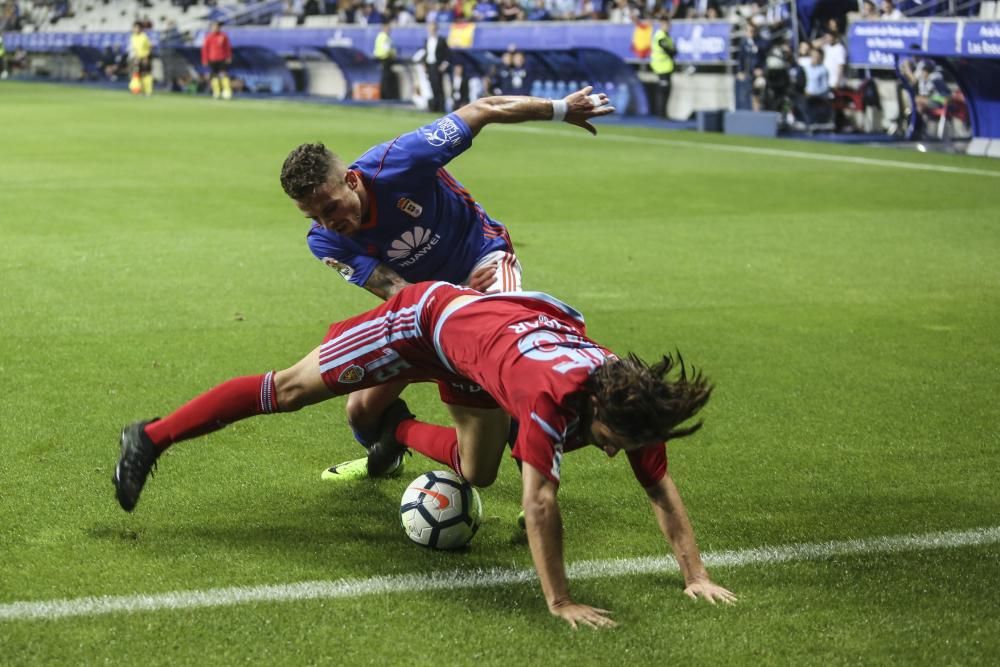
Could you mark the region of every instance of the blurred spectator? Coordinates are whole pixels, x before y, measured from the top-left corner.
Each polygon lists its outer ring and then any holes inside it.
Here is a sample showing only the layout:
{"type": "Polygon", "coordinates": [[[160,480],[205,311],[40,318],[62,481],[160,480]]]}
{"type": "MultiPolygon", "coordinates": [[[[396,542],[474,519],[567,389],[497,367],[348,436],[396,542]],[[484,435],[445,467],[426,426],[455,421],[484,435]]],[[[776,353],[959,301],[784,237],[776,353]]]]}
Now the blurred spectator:
{"type": "Polygon", "coordinates": [[[6,0],[0,13],[0,31],[5,31],[16,32],[21,30],[21,23],[20,8],[18,4],[15,0],[6,0]]]}
{"type": "Polygon", "coordinates": [[[513,65],[514,48],[511,47],[501,55],[501,63],[491,73],[490,79],[491,91],[492,95],[503,95],[510,91],[513,65]]]}
{"type": "Polygon", "coordinates": [[[515,0],[502,0],[499,8],[500,20],[505,22],[516,21],[520,21],[524,20],[525,16],[524,12],[515,0]]]}
{"type": "Polygon", "coordinates": [[[473,20],[480,22],[494,22],[499,20],[499,11],[497,5],[491,0],[479,0],[475,6],[473,13],[473,20]]]}
{"type": "Polygon", "coordinates": [[[448,24],[454,21],[454,11],[446,0],[438,0],[434,9],[429,10],[426,17],[427,24],[439,24],[443,23],[448,24]]]}
{"type": "Polygon", "coordinates": [[[878,20],[881,16],[875,4],[874,0],[864,0],[862,5],[861,18],[864,20],[878,20]]]}
{"type": "Polygon", "coordinates": [[[797,64],[804,70],[811,62],[811,57],[812,45],[807,41],[804,40],[799,42],[798,49],[797,64]]]}
{"type": "MultiPolygon", "coordinates": [[[[791,126],[804,125],[806,121],[806,104],[805,91],[807,82],[806,77],[805,66],[811,63],[807,50],[805,63],[803,62],[801,56],[797,57],[793,55],[791,47],[786,44],[783,51],[788,63],[789,85],[787,93],[788,103],[786,110],[787,114],[786,123],[791,126]]],[[[800,54],[802,49],[800,44],[800,54]]]]}
{"type": "Polygon", "coordinates": [[[369,3],[366,3],[361,6],[361,11],[355,14],[355,20],[358,24],[365,25],[376,25],[385,23],[385,20],[383,16],[373,4],[369,3]]]}
{"type": "Polygon", "coordinates": [[[883,0],[881,4],[881,17],[886,20],[899,20],[904,18],[904,16],[900,10],[896,6],[894,0],[883,0]]]}
{"type": "Polygon", "coordinates": [[[100,64],[101,69],[108,81],[115,81],[128,75],[128,55],[124,50],[109,45],[105,47],[100,64]]]}
{"type": "Polygon", "coordinates": [[[714,10],[715,14],[718,15],[719,9],[716,0],[680,0],[674,11],[675,18],[699,19],[703,19],[708,17],[710,10],[714,10]]]}
{"type": "Polygon", "coordinates": [[[765,88],[763,104],[764,109],[770,111],[779,111],[784,118],[791,106],[791,91],[792,81],[791,66],[793,62],[790,51],[786,44],[774,41],[770,44],[765,61],[765,88]]]}
{"type": "Polygon", "coordinates": [[[428,13],[430,9],[429,3],[425,0],[416,0],[412,6],[412,14],[415,22],[422,23],[426,21],[428,13]]]}
{"type": "Polygon", "coordinates": [[[391,22],[400,27],[412,25],[418,22],[413,13],[411,6],[405,6],[401,7],[397,7],[394,14],[387,23],[391,22]]]}
{"type": "Polygon", "coordinates": [[[823,49],[823,62],[829,72],[829,84],[831,89],[836,89],[843,84],[847,59],[847,52],[842,40],[838,23],[835,18],[830,18],[827,25],[827,32],[813,45],[823,49]]]}
{"type": "Polygon", "coordinates": [[[457,109],[469,103],[470,101],[470,91],[469,78],[466,74],[462,64],[457,63],[452,66],[451,81],[452,110],[457,109]]]}
{"type": "Polygon", "coordinates": [[[577,0],[548,0],[548,6],[551,17],[555,20],[571,20],[575,18],[577,6],[577,0]]]}
{"type": "Polygon", "coordinates": [[[951,90],[947,84],[939,67],[929,60],[922,60],[916,63],[910,59],[901,61],[900,70],[913,90],[915,108],[924,129],[933,122],[933,114],[948,105],[951,95],[951,90]]]}
{"type": "Polygon", "coordinates": [[[669,18],[664,16],[659,21],[657,30],[653,34],[651,47],[650,66],[652,70],[658,77],[653,113],[660,118],[666,117],[671,89],[672,74],[675,68],[674,59],[676,48],[670,33],[671,22],[669,18]]]}
{"type": "Polygon", "coordinates": [[[546,5],[546,0],[534,0],[534,4],[527,14],[527,20],[532,21],[547,21],[553,18],[549,10],[546,5]]]}
{"type": "Polygon", "coordinates": [[[766,79],[764,78],[765,60],[768,48],[768,42],[761,36],[758,27],[748,19],[745,28],[746,33],[740,41],[738,54],[737,71],[738,108],[744,109],[748,107],[756,111],[761,110],[762,106],[761,102],[766,85],[766,79]]]}
{"type": "Polygon", "coordinates": [[[438,35],[438,25],[430,22],[427,26],[427,35],[424,46],[424,61],[431,90],[430,111],[443,114],[445,101],[443,85],[443,79],[449,73],[451,54],[445,38],[438,35]]]}
{"type": "Polygon", "coordinates": [[[472,18],[476,3],[476,0],[455,0],[454,4],[453,15],[455,21],[462,21],[471,20],[472,18]]]}
{"type": "Polygon", "coordinates": [[[159,51],[163,69],[163,76],[164,84],[168,90],[174,90],[176,86],[176,79],[187,70],[187,64],[177,50],[187,45],[174,19],[169,19],[164,30],[160,34],[159,51]]]}
{"type": "Polygon", "coordinates": [[[614,0],[608,12],[608,20],[612,23],[631,23],[633,20],[633,9],[628,0],[614,0]]]}
{"type": "Polygon", "coordinates": [[[528,95],[531,85],[531,79],[528,68],[526,64],[526,57],[524,53],[520,51],[514,51],[511,58],[511,62],[509,82],[509,94],[516,95],[528,95]]]}
{"type": "Polygon", "coordinates": [[[322,9],[318,0],[306,0],[303,7],[303,17],[313,16],[322,14],[322,9]]]}
{"type": "Polygon", "coordinates": [[[393,100],[398,99],[398,82],[393,68],[396,61],[396,51],[390,33],[390,24],[385,23],[376,37],[374,46],[373,55],[381,64],[380,98],[384,100],[393,100]]]}
{"type": "Polygon", "coordinates": [[[575,11],[574,18],[578,20],[599,20],[603,18],[601,11],[602,7],[601,0],[579,0],[575,11]]]}
{"type": "Polygon", "coordinates": [[[818,124],[831,124],[832,110],[830,94],[831,90],[829,83],[829,70],[824,64],[824,54],[820,48],[812,47],[810,54],[810,63],[805,69],[806,121],[811,130],[818,124]]]}
{"type": "Polygon", "coordinates": [[[7,79],[9,75],[6,51],[2,33],[0,33],[0,79],[7,79]]]}

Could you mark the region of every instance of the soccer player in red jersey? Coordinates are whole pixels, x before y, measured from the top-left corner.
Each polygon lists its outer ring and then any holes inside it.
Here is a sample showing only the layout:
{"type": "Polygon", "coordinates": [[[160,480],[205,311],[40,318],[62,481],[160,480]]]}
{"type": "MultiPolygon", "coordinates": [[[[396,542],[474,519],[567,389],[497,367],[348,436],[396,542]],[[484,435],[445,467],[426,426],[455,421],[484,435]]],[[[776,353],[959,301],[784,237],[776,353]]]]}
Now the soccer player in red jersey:
{"type": "Polygon", "coordinates": [[[456,427],[450,428],[419,422],[405,410],[390,410],[376,444],[369,450],[368,465],[376,475],[409,448],[449,466],[475,486],[489,486],[495,479],[504,452],[511,416],[520,424],[512,455],[522,463],[522,500],[530,549],[549,610],[575,627],[579,622],[596,627],[614,626],[606,611],[574,602],[570,596],[563,558],[561,516],[556,498],[564,454],[593,443],[611,457],[624,450],[637,480],[646,491],[663,535],[671,546],[685,580],[685,592],[690,598],[733,602],[734,594],[712,582],[703,564],[683,502],[667,468],[665,441],[688,436],[700,428],[701,422],[683,427],[708,401],[713,388],[702,375],[669,356],[650,367],[633,355],[621,358],[587,337],[581,313],[548,295],[532,292],[485,294],[438,281],[408,286],[376,309],[332,325],[323,343],[287,370],[233,379],[212,389],[162,419],[130,423],[121,434],[121,454],[113,478],[120,506],[132,512],[150,471],[163,450],[177,442],[215,431],[230,423],[259,414],[290,411],[388,381],[437,381],[456,427]]]}

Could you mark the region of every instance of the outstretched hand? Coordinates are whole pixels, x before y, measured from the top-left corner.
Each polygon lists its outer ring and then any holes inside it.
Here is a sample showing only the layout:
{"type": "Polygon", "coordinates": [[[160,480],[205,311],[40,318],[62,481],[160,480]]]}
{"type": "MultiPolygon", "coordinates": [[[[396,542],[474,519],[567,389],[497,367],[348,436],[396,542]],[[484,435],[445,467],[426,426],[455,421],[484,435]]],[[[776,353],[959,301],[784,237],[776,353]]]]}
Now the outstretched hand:
{"type": "Polygon", "coordinates": [[[618,624],[606,616],[610,611],[568,601],[549,608],[551,613],[566,620],[574,629],[578,629],[578,624],[584,624],[596,629],[614,627],[618,624]]]}
{"type": "Polygon", "coordinates": [[[718,601],[728,604],[734,604],[737,600],[736,596],[731,592],[707,579],[702,579],[690,584],[684,589],[684,593],[693,600],[698,600],[700,596],[712,604],[718,601]]]}
{"type": "Polygon", "coordinates": [[[587,86],[582,89],[568,95],[564,99],[567,105],[567,110],[565,118],[565,122],[584,128],[593,135],[597,135],[597,130],[588,120],[592,118],[608,115],[615,112],[615,108],[610,103],[609,97],[605,93],[592,94],[593,86],[587,86]]]}

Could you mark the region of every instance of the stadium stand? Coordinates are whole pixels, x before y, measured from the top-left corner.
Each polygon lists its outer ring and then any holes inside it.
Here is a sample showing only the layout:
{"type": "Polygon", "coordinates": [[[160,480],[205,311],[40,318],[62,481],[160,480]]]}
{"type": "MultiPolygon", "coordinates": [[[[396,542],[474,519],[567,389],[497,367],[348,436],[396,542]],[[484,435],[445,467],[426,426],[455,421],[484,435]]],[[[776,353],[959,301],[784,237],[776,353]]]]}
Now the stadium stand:
{"type": "MultiPolygon", "coordinates": [[[[949,25],[973,28],[997,16],[997,0],[879,0],[860,0],[859,5],[805,0],[771,0],[746,4],[697,0],[574,3],[558,0],[526,3],[519,15],[507,6],[502,13],[523,19],[573,16],[574,21],[528,20],[475,22],[472,3],[430,3],[425,0],[376,0],[374,8],[364,9],[362,0],[295,3],[272,0],[219,2],[182,0],[71,1],[27,0],[16,4],[18,33],[4,32],[9,52],[28,53],[26,73],[60,79],[106,80],[108,48],[121,49],[130,24],[137,19],[151,24],[154,44],[158,43],[158,29],[174,21],[192,49],[198,46],[210,20],[223,21],[239,53],[234,69],[248,91],[264,94],[300,93],[356,101],[377,99],[378,67],[371,54],[378,21],[398,17],[393,33],[402,98],[421,106],[424,73],[413,61],[424,39],[423,20],[447,20],[455,59],[478,95],[503,89],[501,56],[513,43],[525,58],[523,82],[515,91],[554,97],[577,84],[590,83],[607,90],[619,108],[635,116],[649,113],[649,93],[655,79],[647,66],[653,14],[665,10],[682,19],[673,21],[672,34],[679,49],[667,117],[685,119],[732,110],[767,113],[765,126],[777,115],[779,131],[794,132],[803,129],[800,65],[795,56],[801,43],[823,47],[832,83],[829,101],[838,133],[955,140],[985,128],[981,109],[990,78],[959,71],[983,68],[987,59],[959,66],[949,60],[961,54],[923,53],[936,62],[943,103],[925,110],[899,68],[900,52],[913,50],[909,43],[897,48],[865,48],[857,26],[882,26],[885,33],[935,34],[949,25]],[[747,48],[759,54],[747,61],[747,48]]],[[[191,78],[197,78],[201,64],[185,55],[191,78]]],[[[162,75],[162,67],[154,63],[154,75],[162,75]]]]}

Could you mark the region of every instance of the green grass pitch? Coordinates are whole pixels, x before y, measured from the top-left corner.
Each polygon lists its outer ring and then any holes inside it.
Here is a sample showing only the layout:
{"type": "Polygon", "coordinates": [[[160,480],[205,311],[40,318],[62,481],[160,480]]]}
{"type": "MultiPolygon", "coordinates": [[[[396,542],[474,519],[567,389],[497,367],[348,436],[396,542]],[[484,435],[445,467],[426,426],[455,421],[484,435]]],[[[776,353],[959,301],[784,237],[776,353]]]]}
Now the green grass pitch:
{"type": "MultiPolygon", "coordinates": [[[[483,491],[486,521],[466,554],[433,553],[409,544],[398,524],[398,500],[409,478],[439,466],[415,456],[404,479],[334,488],[318,481],[323,466],[357,454],[339,400],[294,414],[255,418],[169,451],[132,516],[119,510],[110,483],[122,423],[161,414],[228,377],[288,366],[320,342],[328,324],[376,304],[314,259],[303,242],[307,223],[281,191],[277,176],[286,153],[299,142],[322,140],[347,158],[430,119],[407,111],[241,100],[228,104],[177,96],[140,99],[119,92],[5,82],[0,85],[0,379],[0,604],[347,579],[531,567],[529,551],[514,522],[520,500],[516,467],[505,460],[497,484],[483,491]]],[[[488,127],[450,170],[510,230],[525,268],[525,288],[548,291],[584,311],[592,335],[614,349],[648,356],[677,348],[718,383],[702,434],[671,446],[671,469],[688,506],[703,553],[1000,526],[1000,164],[962,157],[664,132],[603,124],[596,139],[565,125],[488,127]]],[[[717,664],[994,664],[1000,652],[1000,543],[990,540],[978,545],[713,567],[713,578],[741,596],[733,608],[690,602],[673,573],[588,578],[571,585],[577,600],[614,610],[617,630],[575,632],[546,611],[537,583],[39,619],[0,618],[0,663],[7,665],[127,663],[156,664],[590,665],[717,664]]],[[[668,551],[627,465],[593,450],[567,456],[561,493],[568,562],[662,556],[668,551]]],[[[442,423],[447,416],[427,386],[407,392],[418,416],[442,423]]]]}

